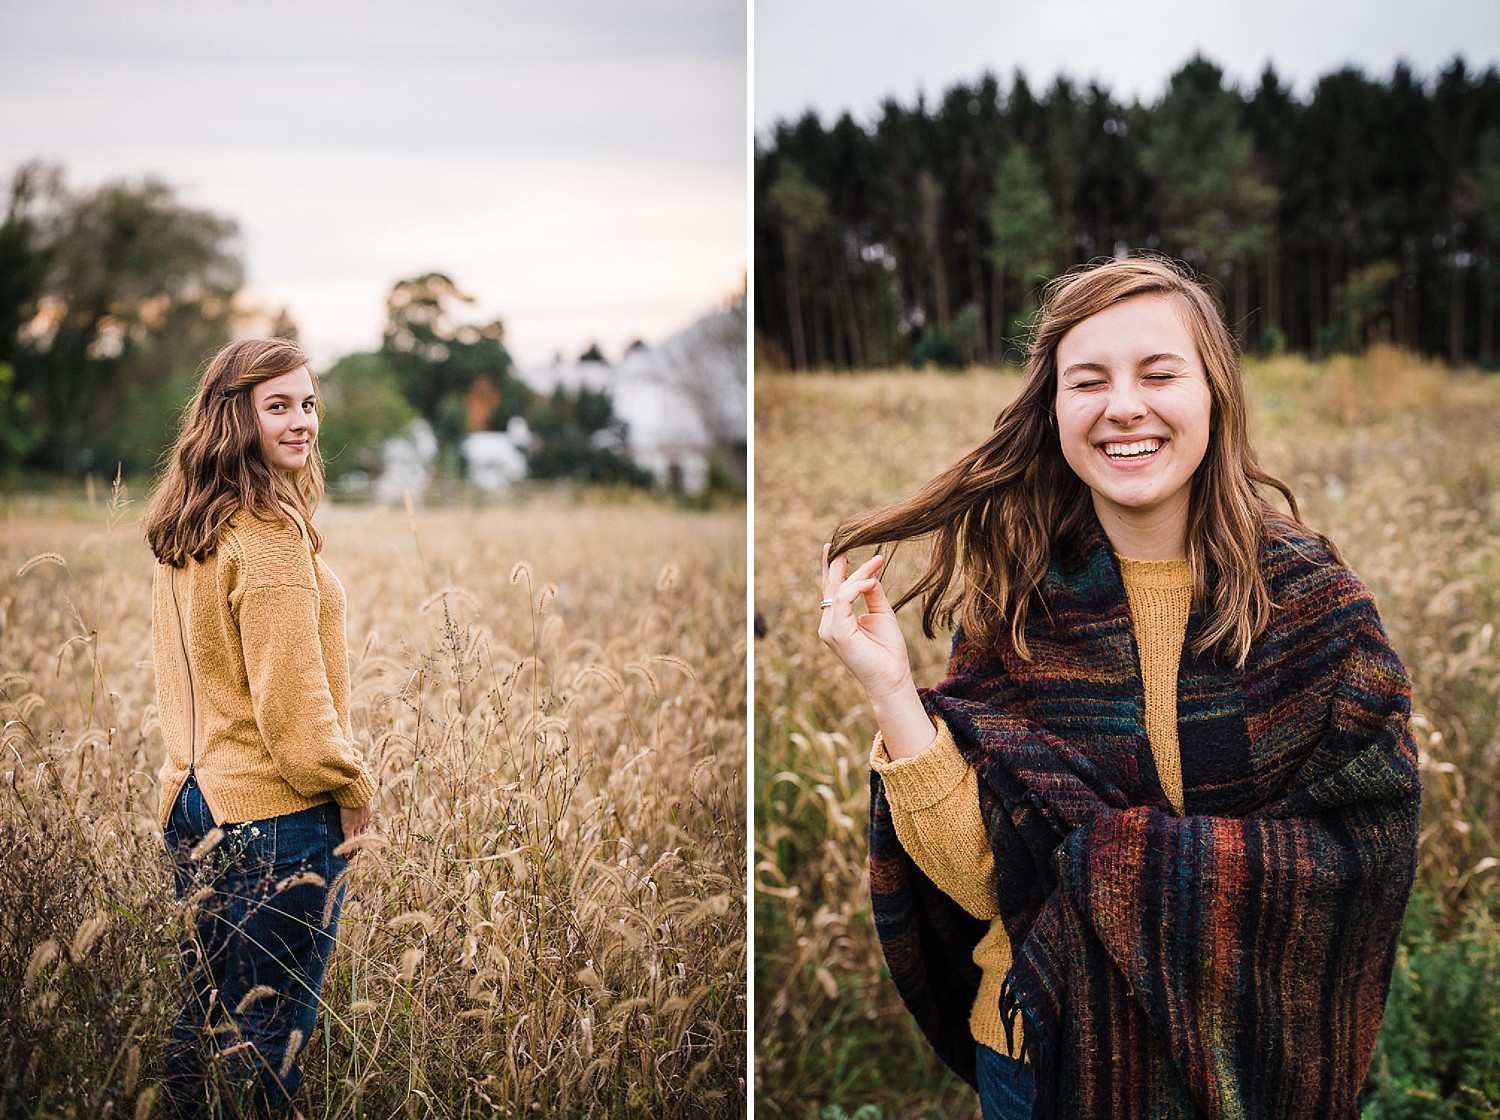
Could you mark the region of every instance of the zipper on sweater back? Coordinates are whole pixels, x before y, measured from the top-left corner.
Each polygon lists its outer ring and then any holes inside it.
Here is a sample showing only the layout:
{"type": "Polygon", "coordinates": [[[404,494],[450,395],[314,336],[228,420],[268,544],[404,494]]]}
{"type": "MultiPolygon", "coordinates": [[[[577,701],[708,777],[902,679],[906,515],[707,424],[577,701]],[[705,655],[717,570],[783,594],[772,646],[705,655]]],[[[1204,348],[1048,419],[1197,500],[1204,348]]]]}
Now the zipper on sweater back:
{"type": "Polygon", "coordinates": [[[195,768],[196,752],[196,704],[193,681],[192,671],[181,608],[177,593],[176,578],[178,570],[175,566],[169,568],[169,580],[185,674],[186,678],[190,751],[188,774],[189,780],[196,782],[195,768]]]}

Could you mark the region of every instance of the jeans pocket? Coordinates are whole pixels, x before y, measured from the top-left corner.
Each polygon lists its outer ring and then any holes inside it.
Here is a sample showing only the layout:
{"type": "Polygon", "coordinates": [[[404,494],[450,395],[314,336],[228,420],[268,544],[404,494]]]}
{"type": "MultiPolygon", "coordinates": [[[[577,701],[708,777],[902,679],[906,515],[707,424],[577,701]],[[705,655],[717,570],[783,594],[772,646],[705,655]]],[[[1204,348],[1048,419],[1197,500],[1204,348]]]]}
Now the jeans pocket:
{"type": "Polygon", "coordinates": [[[325,808],[325,829],[328,857],[340,870],[348,864],[348,856],[336,854],[336,850],[345,842],[340,807],[330,802],[325,808]]]}
{"type": "Polygon", "coordinates": [[[306,867],[316,870],[325,847],[325,829],[322,817],[324,807],[320,805],[292,813],[235,825],[227,829],[229,838],[235,841],[237,853],[242,853],[247,863],[257,866],[269,874],[285,875],[306,867]]]}
{"type": "Polygon", "coordinates": [[[242,902],[240,913],[249,918],[268,917],[275,914],[295,915],[294,922],[318,929],[328,924],[323,918],[329,891],[333,888],[337,870],[330,865],[326,806],[320,805],[285,815],[237,824],[228,828],[222,846],[231,869],[225,881],[227,892],[242,902]]]}

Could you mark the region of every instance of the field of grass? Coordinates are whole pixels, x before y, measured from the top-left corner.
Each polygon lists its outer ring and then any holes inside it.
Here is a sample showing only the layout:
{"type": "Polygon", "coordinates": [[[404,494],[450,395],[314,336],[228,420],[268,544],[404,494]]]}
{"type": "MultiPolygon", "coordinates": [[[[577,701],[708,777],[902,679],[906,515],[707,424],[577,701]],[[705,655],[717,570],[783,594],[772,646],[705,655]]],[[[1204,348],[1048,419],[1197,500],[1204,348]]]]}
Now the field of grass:
{"type": "MultiPolygon", "coordinates": [[[[353,723],[381,787],[373,832],[354,861],[320,1026],[306,1047],[300,1106],[308,1117],[743,1116],[746,1108],[745,685],[745,511],[688,513],[642,502],[628,506],[536,502],[525,508],[423,511],[328,508],[320,515],[328,561],[348,590],[353,723]]],[[[0,1031],[0,1117],[149,1117],[167,1029],[176,1007],[175,937],[179,924],[154,817],[159,759],[149,633],[151,558],[134,523],[143,502],[105,503],[13,502],[0,508],[0,1031]]]]}
{"type": "MultiPolygon", "coordinates": [[[[1370,1088],[1367,1117],[1472,1117],[1500,1115],[1500,863],[1500,457],[1500,379],[1452,373],[1387,349],[1318,365],[1294,358],[1250,363],[1245,371],[1254,413],[1252,432],[1266,466],[1293,486],[1307,522],[1330,536],[1375,592],[1391,637],[1414,677],[1425,791],[1418,901],[1410,911],[1370,1088]]],[[[1013,373],[982,371],[960,375],[896,372],[863,375],[757,376],[755,608],[765,623],[755,651],[754,825],[756,1082],[758,1117],[817,1116],[826,1120],[977,1116],[974,1094],[932,1058],[886,978],[871,920],[865,871],[870,714],[854,681],[816,639],[819,550],[840,518],[907,493],[986,434],[999,407],[1019,385],[1013,373]]],[[[948,642],[922,640],[915,608],[904,612],[918,683],[934,683],[942,673],[948,642]]],[[[920,571],[911,548],[898,552],[889,583],[899,587],[920,571]]]]}

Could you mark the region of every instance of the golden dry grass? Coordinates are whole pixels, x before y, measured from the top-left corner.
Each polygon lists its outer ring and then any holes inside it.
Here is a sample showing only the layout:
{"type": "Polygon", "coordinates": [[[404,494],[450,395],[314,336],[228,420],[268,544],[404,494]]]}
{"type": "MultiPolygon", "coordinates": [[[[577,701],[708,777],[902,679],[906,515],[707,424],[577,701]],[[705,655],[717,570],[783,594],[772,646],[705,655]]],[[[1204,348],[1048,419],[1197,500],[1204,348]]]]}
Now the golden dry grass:
{"type": "MultiPolygon", "coordinates": [[[[353,864],[321,1029],[308,1046],[301,1104],[309,1116],[743,1115],[745,1107],[745,551],[743,511],[692,514],[649,505],[546,507],[425,512],[325,509],[326,558],[348,589],[353,721],[381,787],[374,832],[353,864]]],[[[131,518],[139,502],[113,512],[11,506],[0,512],[0,717],[4,720],[0,798],[0,1115],[149,1115],[166,1027],[174,1011],[176,909],[162,864],[155,808],[156,733],[149,636],[150,557],[131,518]]]]}
{"type": "MultiPolygon", "coordinates": [[[[866,757],[873,724],[861,691],[816,639],[819,549],[840,518],[909,492],[989,432],[995,413],[1020,384],[1011,372],[977,371],[961,375],[896,371],[866,375],[759,376],[756,385],[756,609],[766,622],[755,651],[755,885],[756,1093],[762,1116],[854,1115],[861,1106],[876,1117],[976,1115],[973,1095],[933,1061],[886,978],[871,921],[865,872],[868,784],[866,757]]],[[[1449,918],[1492,895],[1500,852],[1500,640],[1500,460],[1500,380],[1450,372],[1389,349],[1317,365],[1295,357],[1247,365],[1253,434],[1266,466],[1293,486],[1309,524],[1332,537],[1376,594],[1393,641],[1413,672],[1426,787],[1421,882],[1449,918]]],[[[940,677],[948,642],[922,640],[914,608],[903,617],[919,684],[940,677]]],[[[898,588],[916,576],[917,550],[908,548],[896,560],[888,582],[898,588]]]]}

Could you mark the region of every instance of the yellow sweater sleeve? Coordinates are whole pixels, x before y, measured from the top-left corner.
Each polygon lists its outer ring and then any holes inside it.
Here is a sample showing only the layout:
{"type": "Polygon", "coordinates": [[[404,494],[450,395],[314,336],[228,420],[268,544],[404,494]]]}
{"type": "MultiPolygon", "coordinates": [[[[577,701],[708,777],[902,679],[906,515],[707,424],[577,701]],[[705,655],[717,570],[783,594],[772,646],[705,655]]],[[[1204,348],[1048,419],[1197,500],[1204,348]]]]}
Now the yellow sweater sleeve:
{"type": "Polygon", "coordinates": [[[944,720],[933,716],[936,738],[921,754],[891,761],[879,733],[872,748],[871,765],[885,785],[898,839],[920,869],[943,891],[975,917],[985,921],[997,916],[994,859],[980,812],[976,771],[963,759],[944,720]]]}
{"type": "Polygon", "coordinates": [[[340,806],[355,808],[373,798],[376,786],[366,770],[362,754],[349,739],[334,703],[319,630],[319,591],[313,557],[305,539],[295,528],[259,524],[252,531],[227,534],[223,544],[236,551],[229,599],[236,616],[254,717],[266,748],[285,782],[305,798],[329,793],[340,806]]]}
{"type": "Polygon", "coordinates": [[[917,756],[891,761],[878,734],[872,751],[871,764],[885,784],[896,834],[913,861],[940,889],[972,915],[991,924],[972,954],[981,971],[980,987],[970,1013],[969,1026],[974,1038],[1002,1055],[1012,1056],[1010,1033],[999,1008],[1001,988],[1013,957],[1004,924],[999,920],[994,857],[984,827],[979,804],[977,774],[962,757],[944,720],[932,717],[937,734],[934,743],[917,756]]]}

